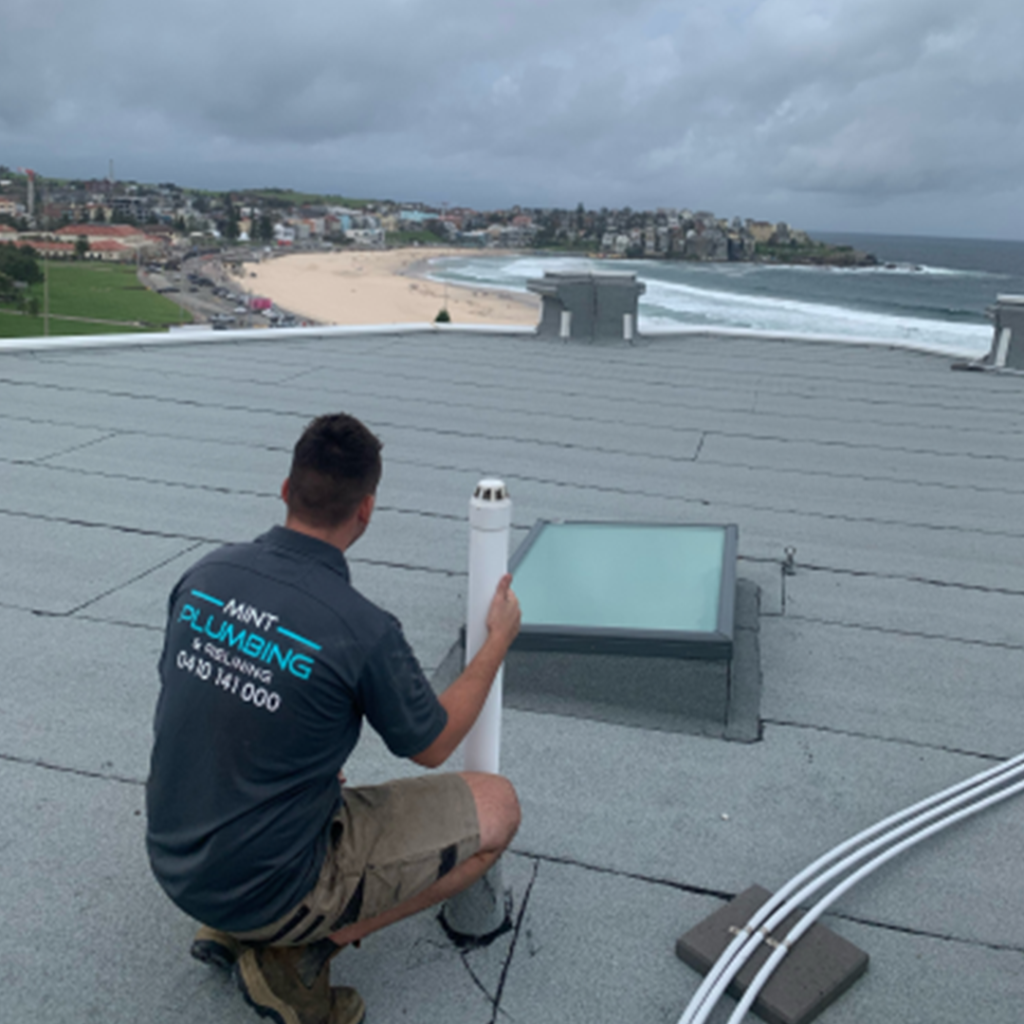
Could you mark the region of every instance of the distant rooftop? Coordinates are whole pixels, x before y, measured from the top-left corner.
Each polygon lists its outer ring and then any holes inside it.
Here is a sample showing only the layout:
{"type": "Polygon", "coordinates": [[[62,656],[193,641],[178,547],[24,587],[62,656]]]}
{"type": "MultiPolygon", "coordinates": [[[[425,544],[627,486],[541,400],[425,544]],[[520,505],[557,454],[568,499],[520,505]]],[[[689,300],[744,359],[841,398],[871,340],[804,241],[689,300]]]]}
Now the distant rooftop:
{"type": "Polygon", "coordinates": [[[86,224],[74,224],[66,225],[56,230],[55,234],[59,235],[86,236],[103,236],[111,238],[126,238],[144,235],[144,231],[138,227],[127,225],[92,223],[86,224]]]}

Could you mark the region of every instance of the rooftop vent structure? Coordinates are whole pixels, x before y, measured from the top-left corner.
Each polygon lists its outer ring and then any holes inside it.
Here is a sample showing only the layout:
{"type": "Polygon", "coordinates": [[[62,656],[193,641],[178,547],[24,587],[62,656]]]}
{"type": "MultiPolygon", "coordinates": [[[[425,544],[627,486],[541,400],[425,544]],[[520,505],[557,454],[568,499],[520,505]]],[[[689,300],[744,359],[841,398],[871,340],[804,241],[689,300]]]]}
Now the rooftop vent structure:
{"type": "Polygon", "coordinates": [[[995,307],[990,311],[994,324],[993,342],[989,352],[983,359],[952,364],[956,369],[987,370],[1009,370],[1015,372],[1024,372],[1024,295],[1006,295],[998,295],[995,307]]]}
{"type": "Polygon", "coordinates": [[[1008,367],[1024,371],[1024,296],[1016,295],[998,295],[994,313],[994,338],[990,358],[994,367],[999,368],[1008,367]]]}
{"type": "Polygon", "coordinates": [[[645,284],[637,281],[635,274],[619,273],[601,273],[546,272],[543,278],[526,281],[528,289],[542,296],[542,314],[537,330],[537,336],[588,341],[609,340],[633,341],[636,331],[638,298],[646,289],[645,284]]]}

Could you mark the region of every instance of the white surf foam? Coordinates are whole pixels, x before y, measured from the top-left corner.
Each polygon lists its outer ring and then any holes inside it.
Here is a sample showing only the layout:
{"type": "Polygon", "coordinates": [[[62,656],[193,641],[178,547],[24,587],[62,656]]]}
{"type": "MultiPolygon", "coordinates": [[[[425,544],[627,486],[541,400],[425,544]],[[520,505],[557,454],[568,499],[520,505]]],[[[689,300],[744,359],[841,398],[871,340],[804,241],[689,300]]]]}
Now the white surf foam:
{"type": "MultiPolygon", "coordinates": [[[[968,357],[982,356],[990,348],[991,328],[981,325],[927,318],[885,314],[814,302],[698,286],[646,277],[644,262],[609,263],[576,257],[543,257],[526,256],[509,258],[473,257],[439,260],[433,269],[436,279],[524,292],[527,279],[543,277],[544,271],[636,272],[647,288],[639,303],[639,328],[694,327],[736,329],[772,336],[821,337],[892,344],[968,357]]],[[[762,264],[727,264],[714,267],[716,272],[736,282],[776,268],[762,264]]],[[[918,273],[912,270],[870,268],[875,273],[918,273]]],[[[920,273],[949,274],[972,273],[931,268],[920,273]]],[[[807,267],[809,273],[833,273],[825,268],[807,267]]],[[[792,266],[778,267],[792,272],[792,266]]]]}
{"type": "Polygon", "coordinates": [[[992,330],[984,326],[932,319],[888,315],[784,298],[773,298],[702,289],[651,280],[640,304],[641,326],[648,322],[666,327],[674,323],[697,326],[737,328],[785,336],[833,336],[839,339],[869,339],[973,357],[988,352],[992,330]]]}

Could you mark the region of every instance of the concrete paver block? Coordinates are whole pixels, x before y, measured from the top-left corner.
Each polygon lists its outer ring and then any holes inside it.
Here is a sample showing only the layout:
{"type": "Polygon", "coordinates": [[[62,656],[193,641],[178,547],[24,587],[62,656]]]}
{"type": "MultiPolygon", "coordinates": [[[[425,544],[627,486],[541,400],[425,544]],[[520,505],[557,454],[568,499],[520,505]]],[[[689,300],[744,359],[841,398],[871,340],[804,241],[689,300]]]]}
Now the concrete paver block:
{"type": "MultiPolygon", "coordinates": [[[[769,1024],[808,1024],[850,987],[867,969],[869,956],[849,942],[817,922],[805,934],[782,961],[752,1005],[753,1011],[769,1024]]],[[[678,957],[705,976],[738,932],[772,894],[756,885],[749,888],[679,938],[675,947],[678,957]]],[[[774,951],[774,943],[781,942],[804,915],[802,911],[794,911],[772,933],[770,942],[762,942],[734,979],[728,990],[736,998],[740,998],[774,951]]]]}

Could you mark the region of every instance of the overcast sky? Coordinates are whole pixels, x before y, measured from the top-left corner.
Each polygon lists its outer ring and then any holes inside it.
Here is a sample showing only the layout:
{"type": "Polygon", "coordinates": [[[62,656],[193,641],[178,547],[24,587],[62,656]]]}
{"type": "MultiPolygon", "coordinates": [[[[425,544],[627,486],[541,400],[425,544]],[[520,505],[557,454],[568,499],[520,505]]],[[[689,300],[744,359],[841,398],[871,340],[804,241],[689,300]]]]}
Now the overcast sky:
{"type": "Polygon", "coordinates": [[[219,189],[271,185],[355,196],[495,207],[511,205],[682,207],[788,222],[799,227],[1024,239],[1024,2],[1016,0],[291,0],[0,0],[0,163],[58,177],[104,177],[113,158],[116,177],[219,189]]]}

